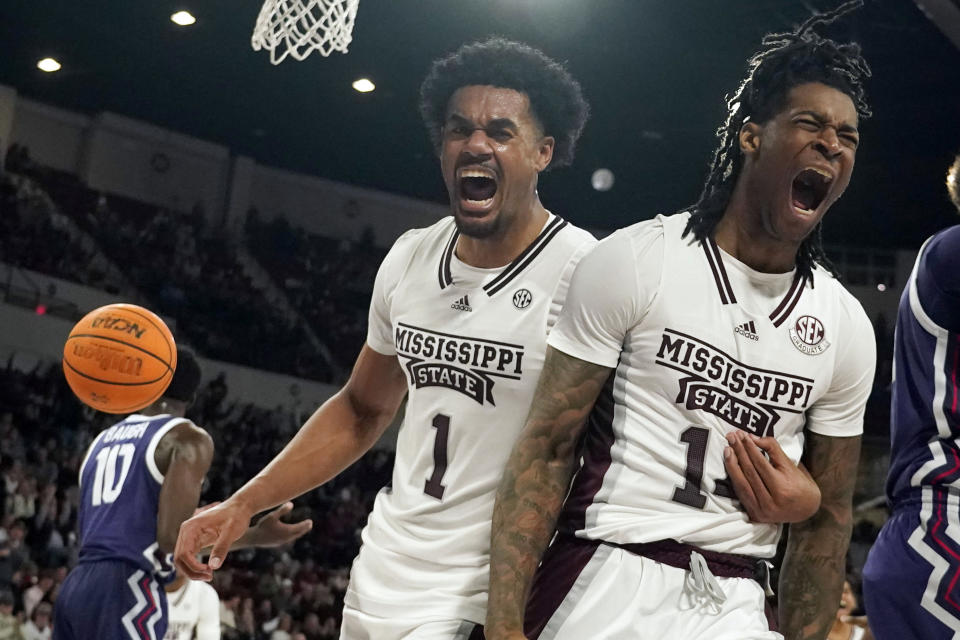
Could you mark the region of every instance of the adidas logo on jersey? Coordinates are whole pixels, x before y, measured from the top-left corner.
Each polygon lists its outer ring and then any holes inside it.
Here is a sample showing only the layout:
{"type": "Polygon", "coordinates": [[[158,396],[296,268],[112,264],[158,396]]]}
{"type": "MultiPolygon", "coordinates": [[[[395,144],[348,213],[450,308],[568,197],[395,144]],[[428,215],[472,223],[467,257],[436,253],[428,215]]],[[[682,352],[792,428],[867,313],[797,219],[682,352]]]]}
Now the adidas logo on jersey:
{"type": "Polygon", "coordinates": [[[735,327],[735,333],[736,333],[754,341],[758,341],[759,339],[753,320],[735,327]]]}
{"type": "Polygon", "coordinates": [[[469,305],[468,296],[466,295],[450,305],[452,309],[461,311],[472,312],[472,307],[469,305]]]}

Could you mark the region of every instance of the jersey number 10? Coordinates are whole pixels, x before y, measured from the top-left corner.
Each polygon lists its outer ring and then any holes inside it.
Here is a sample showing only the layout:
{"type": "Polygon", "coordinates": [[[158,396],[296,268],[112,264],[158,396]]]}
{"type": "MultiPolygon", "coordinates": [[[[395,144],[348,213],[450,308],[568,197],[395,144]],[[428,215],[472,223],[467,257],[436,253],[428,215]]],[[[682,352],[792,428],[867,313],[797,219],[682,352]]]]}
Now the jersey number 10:
{"type": "Polygon", "coordinates": [[[134,443],[124,443],[100,450],[96,457],[97,466],[92,491],[92,506],[96,506],[113,503],[119,496],[131,466],[136,449],[134,443]],[[119,475],[117,468],[119,459],[120,465],[119,475]]]}

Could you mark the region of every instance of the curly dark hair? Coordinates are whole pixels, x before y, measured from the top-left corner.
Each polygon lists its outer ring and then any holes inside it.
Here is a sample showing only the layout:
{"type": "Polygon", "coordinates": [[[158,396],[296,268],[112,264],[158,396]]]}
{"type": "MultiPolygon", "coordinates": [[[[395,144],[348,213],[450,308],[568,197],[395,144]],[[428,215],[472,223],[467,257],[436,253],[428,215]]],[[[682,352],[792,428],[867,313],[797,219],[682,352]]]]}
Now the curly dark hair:
{"type": "MultiPolygon", "coordinates": [[[[743,156],[738,147],[739,131],[748,120],[759,123],[767,122],[784,108],[790,90],[801,84],[816,82],[832,87],[848,95],[862,119],[870,117],[871,112],[866,100],[863,82],[872,74],[857,43],[839,44],[812,31],[815,26],[830,24],[840,17],[863,5],[862,0],[851,0],[826,13],[813,15],[792,32],[769,34],[762,39],[762,48],[748,61],[748,72],[735,94],[727,98],[728,115],[726,121],[717,131],[720,143],[714,154],[709,174],[699,199],[690,209],[692,214],[684,235],[691,231],[699,241],[711,234],[724,213],[743,165],[743,156]]],[[[804,277],[811,278],[815,263],[836,276],[836,270],[825,255],[822,246],[822,222],[801,243],[797,258],[797,268],[804,277]]]]}
{"type": "Polygon", "coordinates": [[[528,96],[532,113],[545,134],[555,138],[555,148],[551,165],[557,167],[569,165],[573,161],[575,145],[589,116],[589,106],[584,97],[580,85],[561,64],[553,60],[540,51],[525,44],[496,37],[485,41],[464,45],[452,54],[434,61],[420,88],[420,112],[435,148],[439,150],[449,99],[459,88],[472,85],[487,85],[516,90],[528,96]]]}
{"type": "Polygon", "coordinates": [[[960,213],[960,154],[958,154],[948,171],[946,182],[949,195],[953,203],[960,213]]]}

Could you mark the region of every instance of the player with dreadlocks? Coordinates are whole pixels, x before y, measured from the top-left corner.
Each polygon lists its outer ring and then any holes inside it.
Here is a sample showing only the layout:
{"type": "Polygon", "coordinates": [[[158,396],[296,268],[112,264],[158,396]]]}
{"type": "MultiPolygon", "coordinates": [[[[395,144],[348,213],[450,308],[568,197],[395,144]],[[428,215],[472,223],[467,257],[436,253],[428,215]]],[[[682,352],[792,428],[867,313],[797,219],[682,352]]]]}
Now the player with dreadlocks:
{"type": "Polygon", "coordinates": [[[792,524],[780,579],[779,624],[787,638],[824,638],[833,621],[844,578],[844,560],[852,525],[852,500],[865,404],[872,385],[876,353],[871,324],[858,302],[837,282],[824,258],[819,235],[820,220],[849,184],[859,140],[858,119],[869,115],[862,84],[870,71],[856,44],[837,44],[814,31],[860,5],[859,0],[809,19],[793,32],[767,36],[734,97],[702,196],[690,211],[642,222],[612,234],[581,260],[573,277],[564,308],[548,340],[546,361],[527,421],[508,462],[494,508],[487,640],[614,638],[691,640],[781,638],[773,615],[765,615],[766,559],[773,557],[782,530],[778,522],[752,522],[731,490],[768,451],[773,469],[758,470],[771,478],[802,461],[821,491],[821,501],[792,524]]]}
{"type": "MultiPolygon", "coordinates": [[[[839,44],[819,36],[810,30],[816,25],[829,23],[852,9],[863,5],[861,0],[846,3],[829,13],[812,16],[793,33],[769,34],[762,41],[764,48],[749,60],[749,73],[735,94],[727,99],[728,117],[717,133],[721,143],[714,155],[711,170],[700,198],[692,208],[686,232],[692,232],[699,241],[712,234],[727,208],[744,165],[745,155],[738,150],[739,134],[748,121],[767,122],[781,109],[789,89],[803,81],[819,82],[843,92],[852,100],[857,113],[866,118],[871,115],[862,82],[871,72],[856,43],[839,44]]],[[[810,278],[815,262],[832,274],[834,269],[822,250],[820,216],[815,229],[804,238],[796,255],[796,266],[803,277],[810,278]]],[[[809,186],[801,183],[800,188],[809,186]]]]}

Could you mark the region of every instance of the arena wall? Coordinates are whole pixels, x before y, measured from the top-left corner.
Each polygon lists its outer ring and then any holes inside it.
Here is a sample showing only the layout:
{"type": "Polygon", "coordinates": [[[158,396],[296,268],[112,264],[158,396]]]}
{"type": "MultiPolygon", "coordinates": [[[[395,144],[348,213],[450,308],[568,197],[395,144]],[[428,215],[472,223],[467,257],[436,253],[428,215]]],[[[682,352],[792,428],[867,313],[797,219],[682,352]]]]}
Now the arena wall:
{"type": "Polygon", "coordinates": [[[20,297],[33,299],[32,304],[43,304],[49,307],[57,305],[67,304],[75,306],[78,311],[83,312],[108,304],[119,302],[127,302],[137,304],[144,302],[121,297],[111,293],[30,270],[24,269],[0,262],[0,275],[3,279],[4,287],[17,292],[20,297]]]}
{"type": "Polygon", "coordinates": [[[213,225],[223,221],[229,172],[230,152],[225,147],[110,113],[102,113],[95,118],[89,136],[87,163],[79,177],[92,189],[122,195],[148,203],[183,211],[190,210],[199,203],[213,225]]]}
{"type": "Polygon", "coordinates": [[[292,224],[329,237],[357,240],[368,232],[377,246],[388,248],[399,235],[410,228],[428,226],[449,212],[445,205],[357,187],[294,172],[257,165],[252,158],[231,155],[229,148],[107,111],[90,117],[25,99],[12,88],[0,85],[0,145],[18,143],[26,146],[34,163],[78,176],[89,188],[187,212],[199,202],[211,225],[224,225],[239,233],[250,207],[255,207],[265,221],[282,213],[292,224]]]}
{"type": "Polygon", "coordinates": [[[377,246],[389,247],[399,235],[412,228],[429,226],[449,213],[448,207],[443,205],[351,186],[320,178],[257,165],[252,170],[249,204],[258,210],[265,221],[281,213],[295,226],[301,226],[312,232],[338,238],[359,239],[368,228],[377,246]]]}
{"type": "Polygon", "coordinates": [[[4,159],[10,142],[14,116],[14,111],[17,98],[16,90],[11,87],[0,85],[0,166],[3,166],[4,159]]]}
{"type": "Polygon", "coordinates": [[[84,157],[86,136],[90,126],[90,117],[18,97],[15,102],[10,144],[17,143],[28,147],[31,159],[40,165],[70,173],[78,173],[84,157]]]}

